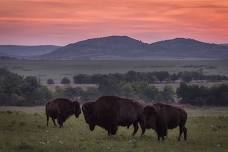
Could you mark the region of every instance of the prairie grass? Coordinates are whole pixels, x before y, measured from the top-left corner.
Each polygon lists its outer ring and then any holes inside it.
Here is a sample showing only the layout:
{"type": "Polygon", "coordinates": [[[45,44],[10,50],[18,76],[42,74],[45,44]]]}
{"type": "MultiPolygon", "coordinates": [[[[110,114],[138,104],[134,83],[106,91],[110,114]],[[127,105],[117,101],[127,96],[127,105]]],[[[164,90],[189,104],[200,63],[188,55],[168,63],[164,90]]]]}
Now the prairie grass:
{"type": "Polygon", "coordinates": [[[130,136],[133,130],[132,127],[128,129],[120,126],[116,136],[108,137],[106,131],[98,127],[92,132],[89,129],[82,115],[77,119],[73,116],[64,123],[64,128],[55,128],[51,121],[49,123],[49,127],[46,127],[46,118],[43,111],[37,111],[33,113],[24,111],[22,113],[18,107],[18,111],[5,110],[0,112],[0,152],[43,152],[47,151],[54,152],[107,152],[163,152],[167,151],[172,152],[228,152],[228,116],[223,113],[216,113],[217,109],[209,108],[206,113],[199,113],[202,111],[197,108],[186,109],[190,115],[187,123],[188,133],[188,141],[177,141],[178,129],[169,130],[168,139],[163,142],[157,141],[155,133],[153,130],[147,130],[145,135],[142,137],[140,136],[141,130],[139,130],[135,137],[130,136]]]}

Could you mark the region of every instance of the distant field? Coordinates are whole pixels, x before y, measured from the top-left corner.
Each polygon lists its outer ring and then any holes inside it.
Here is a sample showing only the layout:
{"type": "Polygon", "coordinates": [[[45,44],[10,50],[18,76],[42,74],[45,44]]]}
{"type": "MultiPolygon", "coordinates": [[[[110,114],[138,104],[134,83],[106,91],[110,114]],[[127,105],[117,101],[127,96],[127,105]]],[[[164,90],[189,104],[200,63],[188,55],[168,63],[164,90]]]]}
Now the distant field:
{"type": "Polygon", "coordinates": [[[36,76],[42,81],[40,82],[46,83],[47,78],[53,78],[58,84],[63,77],[67,77],[71,78],[75,75],[80,74],[84,74],[107,73],[123,73],[128,71],[133,70],[141,72],[160,71],[168,71],[172,73],[174,72],[187,71],[193,71],[203,69],[205,74],[219,74],[228,76],[228,60],[186,60],[181,60],[126,60],[128,61],[120,60],[98,60],[100,61],[94,60],[86,60],[82,61],[68,60],[49,60],[44,61],[34,60],[36,61],[30,60],[0,60],[0,67],[4,67],[9,69],[12,71],[17,73],[21,75],[27,76],[31,75],[36,76]]]}
{"type": "Polygon", "coordinates": [[[187,125],[189,137],[187,142],[183,141],[178,142],[177,137],[178,129],[171,130],[168,135],[168,139],[163,142],[158,142],[155,133],[151,130],[147,130],[146,134],[142,137],[140,137],[140,129],[136,136],[132,138],[131,134],[133,130],[132,127],[128,130],[127,128],[120,127],[116,135],[108,138],[106,132],[97,126],[92,133],[89,129],[82,115],[81,115],[79,120],[72,117],[66,121],[64,128],[60,129],[58,128],[54,128],[51,121],[48,129],[46,126],[46,119],[43,112],[44,108],[42,107],[33,107],[29,108],[21,107],[0,107],[0,152],[42,152],[46,151],[55,152],[114,152],[194,152],[228,152],[228,123],[227,108],[187,108],[189,115],[187,125]]]}
{"type": "MultiPolygon", "coordinates": [[[[206,106],[202,107],[188,106],[183,108],[187,111],[187,112],[190,117],[208,116],[212,117],[213,116],[217,117],[218,116],[227,116],[228,118],[228,107],[212,107],[206,106]]],[[[30,114],[40,113],[44,113],[45,109],[45,107],[43,106],[35,106],[31,107],[21,106],[0,106],[0,112],[7,111],[11,111],[22,112],[30,114]]]]}

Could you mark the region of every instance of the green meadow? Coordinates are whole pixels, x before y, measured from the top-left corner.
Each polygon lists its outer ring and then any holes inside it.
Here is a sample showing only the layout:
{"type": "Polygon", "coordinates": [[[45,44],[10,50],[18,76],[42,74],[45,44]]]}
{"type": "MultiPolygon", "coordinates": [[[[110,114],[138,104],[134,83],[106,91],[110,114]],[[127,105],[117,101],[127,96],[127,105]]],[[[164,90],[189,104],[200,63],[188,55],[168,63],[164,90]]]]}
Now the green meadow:
{"type": "Polygon", "coordinates": [[[189,115],[187,123],[188,133],[188,140],[177,142],[178,129],[169,130],[168,139],[163,142],[157,140],[155,132],[152,130],[147,130],[145,135],[141,138],[140,134],[141,130],[139,130],[135,137],[131,136],[133,129],[132,127],[129,129],[121,127],[120,126],[116,136],[107,137],[107,132],[97,126],[92,133],[85,122],[82,114],[78,120],[73,116],[68,119],[64,125],[64,128],[55,128],[50,120],[49,127],[46,127],[46,118],[44,112],[43,114],[44,107],[0,107],[0,151],[3,152],[63,152],[67,151],[72,152],[125,152],[163,152],[167,151],[172,152],[228,152],[228,108],[214,108],[210,107],[202,108],[188,108],[186,109],[189,115]]]}

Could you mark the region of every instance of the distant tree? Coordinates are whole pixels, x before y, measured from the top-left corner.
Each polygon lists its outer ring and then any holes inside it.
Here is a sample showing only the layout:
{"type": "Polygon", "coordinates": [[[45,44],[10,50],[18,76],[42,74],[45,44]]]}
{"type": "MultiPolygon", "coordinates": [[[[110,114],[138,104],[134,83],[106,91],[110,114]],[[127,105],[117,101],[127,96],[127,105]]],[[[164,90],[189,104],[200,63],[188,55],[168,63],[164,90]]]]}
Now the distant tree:
{"type": "Polygon", "coordinates": [[[174,89],[170,86],[166,85],[161,93],[162,93],[163,99],[163,101],[170,103],[170,102],[174,102],[174,97],[175,93],[174,89]]]}
{"type": "Polygon", "coordinates": [[[138,80],[139,76],[137,72],[135,71],[128,71],[125,75],[125,80],[129,82],[133,82],[138,80]]]}
{"type": "Polygon", "coordinates": [[[91,83],[99,84],[100,83],[105,79],[106,79],[107,75],[99,74],[95,74],[91,76],[91,83]]]}
{"type": "Polygon", "coordinates": [[[33,95],[31,94],[35,91],[36,91],[37,88],[41,86],[40,85],[38,82],[37,78],[33,76],[30,76],[25,78],[23,84],[22,82],[21,88],[22,94],[23,94],[27,97],[29,97],[33,95]]]}
{"type": "Polygon", "coordinates": [[[69,78],[65,77],[61,80],[61,84],[70,84],[71,82],[69,78]]]}
{"type": "Polygon", "coordinates": [[[193,80],[193,76],[191,72],[186,71],[184,72],[179,73],[179,75],[184,82],[188,83],[193,80]]]}
{"type": "Polygon", "coordinates": [[[175,72],[174,74],[170,75],[170,79],[173,81],[174,81],[178,80],[178,76],[175,72]]]}
{"type": "Polygon", "coordinates": [[[73,80],[75,84],[89,83],[91,83],[91,79],[89,75],[85,74],[80,74],[78,75],[73,77],[73,80]]]}
{"type": "Polygon", "coordinates": [[[83,91],[82,92],[80,98],[81,102],[93,101],[99,97],[100,95],[101,97],[101,94],[98,89],[94,88],[88,88],[87,90],[83,91]]]}
{"type": "Polygon", "coordinates": [[[182,98],[183,100],[187,100],[188,98],[188,87],[186,83],[183,82],[179,84],[181,85],[177,88],[176,92],[178,97],[182,98]]]}
{"type": "Polygon", "coordinates": [[[170,75],[169,74],[167,71],[158,71],[160,72],[155,72],[154,74],[159,81],[161,81],[168,80],[170,75]]]}
{"type": "Polygon", "coordinates": [[[54,80],[52,79],[48,79],[47,82],[47,84],[55,84],[54,80]]]}
{"type": "Polygon", "coordinates": [[[177,90],[177,94],[179,98],[180,97],[187,103],[194,105],[228,105],[228,85],[225,84],[217,86],[213,86],[209,88],[208,87],[193,85],[186,85],[183,82],[177,90]]]}
{"type": "Polygon", "coordinates": [[[120,88],[119,83],[108,79],[105,80],[104,80],[99,84],[99,88],[98,89],[102,94],[103,95],[119,95],[120,93],[120,88]]]}
{"type": "Polygon", "coordinates": [[[82,95],[83,90],[80,88],[70,88],[72,87],[64,89],[63,94],[63,96],[69,98],[73,99],[78,98],[82,95]]]}
{"type": "Polygon", "coordinates": [[[120,95],[123,96],[130,98],[134,98],[136,94],[134,89],[131,83],[127,82],[121,82],[121,86],[120,90],[121,88],[120,95]]]}

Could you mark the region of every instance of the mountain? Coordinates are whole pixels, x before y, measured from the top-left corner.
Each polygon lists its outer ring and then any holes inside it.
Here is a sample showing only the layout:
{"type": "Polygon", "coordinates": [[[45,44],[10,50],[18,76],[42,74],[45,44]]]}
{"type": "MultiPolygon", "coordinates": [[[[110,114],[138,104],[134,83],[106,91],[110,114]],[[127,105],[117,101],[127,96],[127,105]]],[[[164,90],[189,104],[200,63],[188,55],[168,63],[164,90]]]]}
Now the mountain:
{"type": "Polygon", "coordinates": [[[126,57],[135,57],[139,55],[144,52],[147,47],[149,47],[149,45],[140,41],[131,38],[126,36],[109,36],[111,37],[107,37],[90,39],[67,45],[56,50],[43,56],[45,58],[51,58],[72,59],[93,58],[110,58],[115,57],[113,58],[126,57]]]}
{"type": "Polygon", "coordinates": [[[3,54],[5,55],[3,56],[18,57],[25,57],[38,56],[49,53],[59,48],[61,46],[48,45],[32,46],[28,46],[12,45],[0,45],[0,55],[3,54]]]}
{"type": "Polygon", "coordinates": [[[0,57],[7,56],[6,54],[0,52],[0,57]]]}
{"type": "Polygon", "coordinates": [[[220,44],[220,45],[228,47],[228,43],[224,43],[226,44],[220,44]]]}
{"type": "Polygon", "coordinates": [[[179,38],[169,40],[161,41],[150,44],[150,49],[152,53],[151,55],[157,56],[160,57],[169,57],[174,58],[172,57],[183,58],[228,58],[228,47],[219,45],[217,44],[207,43],[199,41],[193,39],[179,38]]]}
{"type": "Polygon", "coordinates": [[[59,48],[54,51],[41,56],[39,58],[46,59],[137,59],[172,58],[199,58],[220,59],[224,59],[224,58],[228,59],[228,47],[216,44],[207,43],[198,41],[193,39],[179,38],[169,40],[161,41],[149,44],[143,42],[126,36],[110,36],[106,37],[90,39],[67,45],[59,48]]]}

